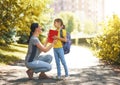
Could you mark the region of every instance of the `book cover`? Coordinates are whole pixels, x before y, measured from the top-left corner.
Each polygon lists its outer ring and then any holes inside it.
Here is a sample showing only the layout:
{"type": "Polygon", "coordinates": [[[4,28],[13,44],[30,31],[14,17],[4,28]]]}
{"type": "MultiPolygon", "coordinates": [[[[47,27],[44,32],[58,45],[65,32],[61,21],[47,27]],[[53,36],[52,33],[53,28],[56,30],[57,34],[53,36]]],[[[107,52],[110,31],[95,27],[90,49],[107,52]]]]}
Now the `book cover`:
{"type": "Polygon", "coordinates": [[[48,35],[48,42],[51,43],[52,43],[54,39],[53,38],[53,37],[58,35],[58,31],[56,30],[51,30],[50,28],[48,35]]]}

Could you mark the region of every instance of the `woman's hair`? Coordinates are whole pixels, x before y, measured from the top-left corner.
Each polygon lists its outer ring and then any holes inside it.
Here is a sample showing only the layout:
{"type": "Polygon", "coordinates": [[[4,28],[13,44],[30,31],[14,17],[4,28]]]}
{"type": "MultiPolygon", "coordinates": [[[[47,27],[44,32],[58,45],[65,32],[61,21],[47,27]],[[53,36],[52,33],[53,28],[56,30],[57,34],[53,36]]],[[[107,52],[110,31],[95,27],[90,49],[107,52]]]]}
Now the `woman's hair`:
{"type": "Polygon", "coordinates": [[[37,27],[38,29],[39,24],[37,23],[32,23],[30,28],[31,32],[30,30],[30,35],[28,40],[27,43],[29,43],[30,39],[34,32],[37,27]]]}
{"type": "Polygon", "coordinates": [[[60,23],[60,26],[63,28],[61,29],[65,29],[65,25],[63,23],[62,19],[58,18],[57,18],[53,21],[56,22],[60,23]]]}

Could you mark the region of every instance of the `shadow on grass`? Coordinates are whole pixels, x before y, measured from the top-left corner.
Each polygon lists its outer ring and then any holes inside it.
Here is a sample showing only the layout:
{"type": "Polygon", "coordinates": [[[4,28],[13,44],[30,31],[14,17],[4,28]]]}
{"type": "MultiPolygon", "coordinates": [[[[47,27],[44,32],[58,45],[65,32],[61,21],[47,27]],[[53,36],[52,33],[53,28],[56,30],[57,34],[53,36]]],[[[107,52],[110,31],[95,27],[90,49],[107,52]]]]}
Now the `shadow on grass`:
{"type": "Polygon", "coordinates": [[[18,47],[27,48],[29,46],[26,44],[11,44],[18,47]]]}
{"type": "Polygon", "coordinates": [[[1,53],[0,54],[0,63],[10,64],[14,64],[16,62],[20,61],[21,59],[17,57],[14,56],[4,55],[1,53]]]}
{"type": "Polygon", "coordinates": [[[24,67],[25,65],[25,60],[20,60],[22,59],[19,60],[15,62],[13,63],[15,64],[9,64],[12,66],[19,66],[24,67]]]}
{"type": "Polygon", "coordinates": [[[24,51],[12,48],[9,46],[0,46],[0,49],[5,51],[12,52],[18,52],[27,53],[24,51]]]}

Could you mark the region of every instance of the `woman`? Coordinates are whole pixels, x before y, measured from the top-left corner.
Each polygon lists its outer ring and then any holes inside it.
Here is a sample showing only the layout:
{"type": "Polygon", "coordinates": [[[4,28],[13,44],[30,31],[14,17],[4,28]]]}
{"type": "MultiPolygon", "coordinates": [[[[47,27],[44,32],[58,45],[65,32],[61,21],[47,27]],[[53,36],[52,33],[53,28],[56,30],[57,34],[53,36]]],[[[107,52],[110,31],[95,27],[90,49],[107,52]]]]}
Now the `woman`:
{"type": "Polygon", "coordinates": [[[55,42],[55,41],[48,46],[47,47],[41,44],[41,43],[38,38],[39,34],[42,32],[42,28],[37,24],[39,23],[32,23],[31,26],[30,31],[31,29],[30,36],[28,42],[29,43],[28,50],[25,61],[25,64],[28,69],[26,72],[30,80],[31,79],[33,78],[33,73],[36,73],[41,72],[39,75],[39,79],[42,78],[50,78],[44,73],[51,70],[51,66],[50,64],[52,60],[52,56],[50,55],[40,55],[41,52],[46,52],[50,50],[53,46],[55,42]]]}
{"type": "Polygon", "coordinates": [[[64,54],[63,47],[62,46],[62,42],[66,42],[67,41],[66,34],[66,30],[63,28],[65,27],[63,23],[62,19],[58,18],[54,20],[54,27],[55,25],[57,32],[58,30],[58,36],[53,37],[56,39],[57,39],[57,40],[54,46],[54,54],[57,68],[57,77],[55,78],[60,79],[61,79],[61,69],[60,62],[61,62],[64,68],[65,72],[65,77],[68,77],[68,70],[65,59],[64,54]],[[63,32],[63,37],[64,38],[60,37],[60,32],[61,28],[63,32]]]}

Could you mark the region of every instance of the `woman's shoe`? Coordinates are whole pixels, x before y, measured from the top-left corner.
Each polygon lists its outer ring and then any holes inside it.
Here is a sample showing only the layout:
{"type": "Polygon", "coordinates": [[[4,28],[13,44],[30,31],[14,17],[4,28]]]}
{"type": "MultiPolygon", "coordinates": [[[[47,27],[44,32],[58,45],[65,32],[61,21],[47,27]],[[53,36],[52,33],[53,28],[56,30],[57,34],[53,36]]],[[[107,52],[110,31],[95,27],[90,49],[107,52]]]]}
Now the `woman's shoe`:
{"type": "Polygon", "coordinates": [[[40,79],[50,79],[52,78],[46,75],[47,74],[41,75],[40,73],[39,78],[40,79]]]}
{"type": "Polygon", "coordinates": [[[29,79],[33,79],[33,71],[30,69],[29,68],[26,72],[29,78],[29,79]]]}

